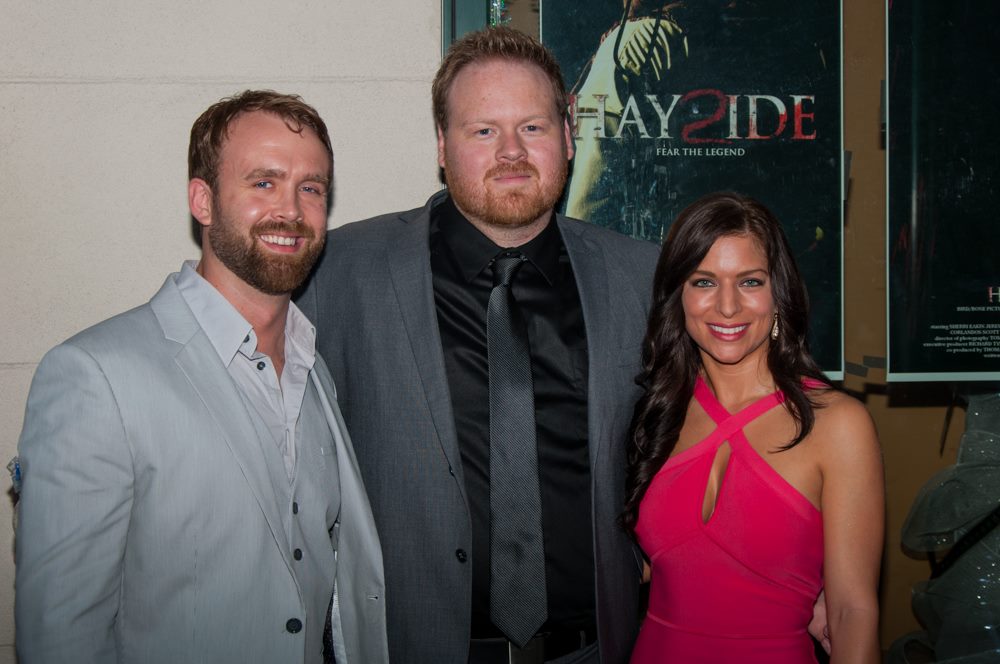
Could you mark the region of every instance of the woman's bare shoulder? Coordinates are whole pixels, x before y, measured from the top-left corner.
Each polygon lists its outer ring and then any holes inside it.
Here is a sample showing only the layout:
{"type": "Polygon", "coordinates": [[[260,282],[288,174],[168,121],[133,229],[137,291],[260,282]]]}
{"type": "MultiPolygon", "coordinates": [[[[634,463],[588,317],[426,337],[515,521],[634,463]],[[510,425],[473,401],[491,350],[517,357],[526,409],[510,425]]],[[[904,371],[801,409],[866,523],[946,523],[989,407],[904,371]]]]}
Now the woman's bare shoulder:
{"type": "Polygon", "coordinates": [[[814,411],[816,417],[813,433],[819,446],[835,452],[839,455],[855,453],[865,455],[879,451],[877,433],[871,415],[862,403],[844,392],[832,389],[824,389],[810,395],[818,406],[814,411]]]}
{"type": "Polygon", "coordinates": [[[864,417],[870,420],[867,409],[859,400],[840,390],[828,386],[820,389],[810,390],[808,393],[810,397],[819,407],[816,412],[818,418],[821,413],[834,414],[838,416],[859,417],[864,417]]]}

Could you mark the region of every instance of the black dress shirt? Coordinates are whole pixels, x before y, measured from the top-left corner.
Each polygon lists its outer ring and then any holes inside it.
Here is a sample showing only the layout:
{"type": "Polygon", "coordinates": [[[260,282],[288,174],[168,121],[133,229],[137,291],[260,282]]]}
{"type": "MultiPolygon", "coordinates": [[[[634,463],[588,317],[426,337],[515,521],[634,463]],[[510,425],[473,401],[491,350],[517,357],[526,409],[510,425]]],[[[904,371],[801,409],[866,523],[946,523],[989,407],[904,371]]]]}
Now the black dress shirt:
{"type": "MultiPolygon", "coordinates": [[[[576,280],[562,239],[554,220],[536,238],[518,248],[529,260],[514,275],[511,292],[527,326],[533,378],[548,610],[548,620],[542,629],[587,629],[595,624],[595,598],[589,450],[587,435],[587,409],[588,363],[585,328],[576,280]]],[[[479,638],[501,636],[489,618],[489,416],[486,311],[492,284],[492,259],[502,250],[464,218],[449,198],[431,211],[430,244],[434,296],[465,481],[472,517],[473,550],[472,637],[479,638]]]]}

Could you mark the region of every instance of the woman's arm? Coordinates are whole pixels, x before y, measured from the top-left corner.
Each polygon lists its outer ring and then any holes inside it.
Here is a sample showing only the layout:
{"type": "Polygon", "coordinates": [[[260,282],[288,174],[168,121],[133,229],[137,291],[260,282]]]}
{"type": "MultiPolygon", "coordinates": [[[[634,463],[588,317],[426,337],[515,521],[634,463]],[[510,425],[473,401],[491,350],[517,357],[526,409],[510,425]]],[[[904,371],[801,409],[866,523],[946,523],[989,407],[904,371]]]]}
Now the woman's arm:
{"type": "Polygon", "coordinates": [[[820,469],[823,479],[821,500],[824,534],[824,579],[831,646],[831,664],[878,664],[880,657],[878,638],[878,579],[884,538],[884,481],[880,447],[871,418],[862,405],[846,395],[833,393],[827,407],[817,411],[815,434],[821,447],[820,469]]]}

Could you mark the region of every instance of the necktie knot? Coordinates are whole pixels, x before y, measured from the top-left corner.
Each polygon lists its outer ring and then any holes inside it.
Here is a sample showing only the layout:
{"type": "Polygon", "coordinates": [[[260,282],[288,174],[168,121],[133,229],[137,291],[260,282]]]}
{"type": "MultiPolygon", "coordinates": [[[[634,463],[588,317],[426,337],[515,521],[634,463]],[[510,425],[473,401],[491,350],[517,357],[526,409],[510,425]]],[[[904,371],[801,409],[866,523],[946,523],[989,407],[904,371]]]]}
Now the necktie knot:
{"type": "Polygon", "coordinates": [[[527,260],[521,252],[513,251],[504,251],[496,256],[493,261],[493,287],[502,286],[506,287],[509,286],[514,274],[523,262],[527,260]]]}

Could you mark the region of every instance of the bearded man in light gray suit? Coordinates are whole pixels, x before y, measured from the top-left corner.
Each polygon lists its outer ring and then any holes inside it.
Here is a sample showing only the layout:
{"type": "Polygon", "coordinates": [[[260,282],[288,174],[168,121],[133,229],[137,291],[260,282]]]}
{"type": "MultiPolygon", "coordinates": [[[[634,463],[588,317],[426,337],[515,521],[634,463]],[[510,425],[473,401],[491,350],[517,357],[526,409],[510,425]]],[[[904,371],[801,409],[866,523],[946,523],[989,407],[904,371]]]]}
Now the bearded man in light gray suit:
{"type": "MultiPolygon", "coordinates": [[[[563,81],[553,55],[529,37],[510,29],[492,29],[466,36],[452,47],[438,71],[433,90],[439,160],[449,187],[420,208],[352,224],[329,233],[326,252],[297,303],[317,325],[319,346],[344,394],[340,402],[354,441],[384,548],[390,656],[394,662],[430,664],[473,662],[626,662],[637,630],[641,563],[626,534],[615,524],[624,500],[625,443],[632,410],[657,247],[554,213],[573,152],[563,81]],[[537,443],[537,481],[521,480],[540,489],[547,611],[530,641],[521,648],[493,618],[491,551],[489,403],[486,319],[496,256],[517,252],[524,256],[510,288],[528,332],[537,443]]],[[[528,437],[524,451],[532,454],[536,441],[528,437]]]]}
{"type": "Polygon", "coordinates": [[[31,387],[19,449],[23,475],[16,569],[17,648],[21,662],[230,663],[254,662],[367,664],[387,662],[382,562],[377,534],[330,375],[314,348],[315,330],[290,301],[290,294],[307,275],[324,243],[333,157],[326,128],[316,111],[295,96],[249,91],[211,106],[193,125],[189,155],[189,207],[202,229],[203,257],[171,275],[149,303],[92,327],[51,350],[41,362],[31,387]]]}

